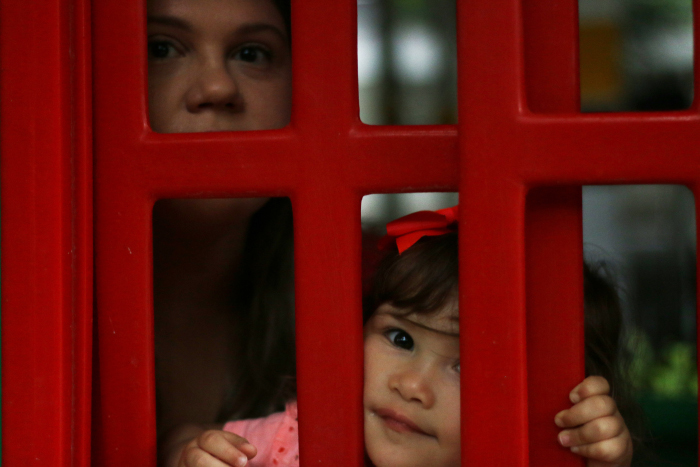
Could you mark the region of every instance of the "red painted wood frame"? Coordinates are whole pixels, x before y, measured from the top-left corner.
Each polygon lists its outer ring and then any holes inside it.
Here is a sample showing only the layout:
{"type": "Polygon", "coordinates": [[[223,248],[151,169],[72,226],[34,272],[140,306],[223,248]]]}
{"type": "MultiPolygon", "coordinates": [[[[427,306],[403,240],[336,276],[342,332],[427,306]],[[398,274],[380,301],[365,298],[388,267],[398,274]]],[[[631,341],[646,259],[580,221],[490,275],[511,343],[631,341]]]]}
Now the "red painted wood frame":
{"type": "Polygon", "coordinates": [[[604,183],[679,183],[697,191],[700,169],[696,140],[700,130],[697,105],[684,112],[634,114],[580,115],[578,109],[576,3],[539,1],[459,2],[459,126],[373,127],[358,122],[355,1],[293,1],[293,117],[288,129],[260,132],[159,135],[148,130],[145,89],[144,2],[100,1],[91,6],[86,0],[0,1],[0,110],[2,190],[2,396],[3,460],[7,465],[98,466],[155,465],[155,449],[151,257],[151,209],[155,200],[166,197],[289,196],[294,206],[299,397],[302,463],[306,465],[362,465],[361,389],[360,248],[359,207],[361,196],[368,193],[459,189],[462,215],[461,242],[462,425],[464,465],[578,465],[582,462],[556,446],[552,415],[566,404],[567,391],[583,376],[580,204],[578,185],[604,183]],[[92,347],[92,159],[94,155],[96,342],[92,347]]]}
{"type": "Polygon", "coordinates": [[[0,1],[0,166],[2,230],[2,461],[4,466],[43,465],[49,466],[88,465],[90,450],[90,419],[92,311],[92,214],[90,22],[89,5],[84,0],[71,1],[0,1]]]}

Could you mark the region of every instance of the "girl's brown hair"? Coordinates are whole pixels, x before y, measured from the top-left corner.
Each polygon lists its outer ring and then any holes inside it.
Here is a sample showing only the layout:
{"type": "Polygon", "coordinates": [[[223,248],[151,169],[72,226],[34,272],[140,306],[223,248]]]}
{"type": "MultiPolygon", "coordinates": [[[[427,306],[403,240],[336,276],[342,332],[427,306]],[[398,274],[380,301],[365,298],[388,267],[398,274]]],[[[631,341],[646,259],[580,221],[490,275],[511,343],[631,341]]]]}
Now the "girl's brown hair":
{"type": "Polygon", "coordinates": [[[583,271],[584,283],[585,331],[585,367],[586,375],[596,375],[604,377],[610,385],[610,395],[615,400],[629,430],[632,436],[636,452],[643,447],[641,443],[644,433],[644,422],[641,410],[633,396],[633,384],[629,377],[629,369],[632,355],[624,345],[623,321],[619,290],[612,277],[612,273],[604,263],[585,263],[583,271]]]}
{"type": "Polygon", "coordinates": [[[379,264],[374,277],[372,295],[365,299],[364,320],[367,320],[378,306],[384,303],[389,303],[408,312],[427,313],[438,311],[454,299],[456,304],[458,289],[458,244],[456,232],[443,235],[423,238],[399,255],[398,250],[389,251],[379,264]]]}

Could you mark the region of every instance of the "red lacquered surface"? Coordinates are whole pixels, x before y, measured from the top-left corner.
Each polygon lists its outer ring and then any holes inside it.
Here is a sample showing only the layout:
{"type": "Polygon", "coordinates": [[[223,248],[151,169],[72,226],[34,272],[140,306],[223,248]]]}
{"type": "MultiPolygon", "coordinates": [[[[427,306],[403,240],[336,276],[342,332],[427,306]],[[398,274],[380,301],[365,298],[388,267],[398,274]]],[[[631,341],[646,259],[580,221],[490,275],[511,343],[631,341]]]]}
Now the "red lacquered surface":
{"type": "Polygon", "coordinates": [[[2,226],[2,465],[89,466],[90,420],[92,269],[92,183],[90,118],[91,104],[89,4],[81,0],[55,1],[41,2],[2,1],[0,20],[0,126],[2,226]]]}
{"type": "MultiPolygon", "coordinates": [[[[569,451],[554,445],[559,429],[553,424],[553,415],[569,406],[568,393],[584,376],[584,349],[582,257],[582,204],[580,187],[555,186],[535,188],[528,192],[525,207],[525,262],[526,310],[525,325],[527,362],[526,369],[528,403],[527,410],[529,462],[533,466],[572,466],[586,464],[583,460],[569,451]]],[[[522,2],[526,97],[527,107],[531,112],[546,113],[578,112],[580,105],[578,61],[578,2],[522,2]]]]}
{"type": "MultiPolygon", "coordinates": [[[[358,122],[355,1],[310,0],[293,3],[294,108],[290,127],[263,132],[159,135],[148,130],[145,101],[145,34],[143,2],[101,1],[93,4],[94,87],[95,221],[98,356],[94,385],[93,466],[155,465],[151,241],[151,209],[155,200],[166,197],[290,196],[294,205],[301,458],[305,465],[362,465],[360,269],[359,203],[362,195],[377,192],[453,190],[460,187],[462,209],[463,465],[578,465],[582,462],[556,446],[552,416],[565,403],[568,390],[582,377],[580,192],[564,186],[592,183],[683,183],[695,188],[700,170],[694,134],[699,134],[697,111],[659,114],[579,115],[577,94],[575,2],[529,2],[523,12],[519,1],[459,2],[460,126],[370,127],[358,122]]],[[[90,107],[88,7],[81,1],[52,0],[50,7],[3,0],[0,19],[2,194],[3,461],[8,465],[89,465],[90,339],[90,107]]]]}
{"type": "MultiPolygon", "coordinates": [[[[699,132],[697,107],[685,112],[634,114],[581,115],[573,111],[565,95],[544,103],[529,102],[537,97],[549,99],[547,89],[533,90],[521,77],[542,79],[557,92],[557,81],[530,70],[523,72],[523,56],[530,66],[544,58],[532,50],[522,53],[520,3],[506,0],[497,5],[474,2],[460,3],[459,72],[462,235],[461,292],[463,351],[463,465],[519,465],[580,465],[581,461],[546,446],[538,426],[547,431],[546,414],[528,413],[565,403],[566,393],[551,392],[528,377],[541,378],[539,383],[557,385],[581,375],[582,349],[580,270],[569,269],[581,259],[573,253],[576,195],[565,196],[553,189],[532,191],[527,203],[548,205],[545,209],[562,220],[550,219],[528,205],[529,222],[524,217],[527,193],[535,187],[609,183],[672,183],[696,186],[700,170],[696,136],[699,132]],[[547,315],[559,322],[547,326],[547,315]],[[534,429],[528,440],[527,426],[534,429]],[[540,364],[550,358],[551,366],[540,364]],[[527,243],[523,238],[524,229],[528,235],[527,243]],[[554,236],[560,228],[563,236],[554,236]]],[[[529,48],[527,35],[541,30],[525,27],[525,49],[529,48]]],[[[568,60],[561,60],[562,69],[568,68],[568,60]]]]}

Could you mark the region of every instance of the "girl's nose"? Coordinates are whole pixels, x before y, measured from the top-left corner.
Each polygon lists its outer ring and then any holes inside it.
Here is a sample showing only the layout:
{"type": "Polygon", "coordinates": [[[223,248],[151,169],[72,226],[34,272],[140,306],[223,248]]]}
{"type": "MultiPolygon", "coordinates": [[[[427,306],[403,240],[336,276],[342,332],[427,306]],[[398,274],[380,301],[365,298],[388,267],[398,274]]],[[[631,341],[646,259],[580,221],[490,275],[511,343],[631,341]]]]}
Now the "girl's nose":
{"type": "Polygon", "coordinates": [[[208,110],[223,110],[233,112],[237,112],[243,110],[243,103],[239,88],[234,75],[227,69],[225,61],[221,63],[211,63],[202,65],[195,81],[188,91],[186,97],[186,105],[189,112],[196,113],[208,110]]]}
{"type": "Polygon", "coordinates": [[[435,402],[435,393],[433,389],[434,380],[427,368],[411,367],[395,370],[389,377],[389,386],[392,391],[396,391],[405,400],[409,402],[413,401],[421,403],[425,409],[432,407],[435,402]]]}

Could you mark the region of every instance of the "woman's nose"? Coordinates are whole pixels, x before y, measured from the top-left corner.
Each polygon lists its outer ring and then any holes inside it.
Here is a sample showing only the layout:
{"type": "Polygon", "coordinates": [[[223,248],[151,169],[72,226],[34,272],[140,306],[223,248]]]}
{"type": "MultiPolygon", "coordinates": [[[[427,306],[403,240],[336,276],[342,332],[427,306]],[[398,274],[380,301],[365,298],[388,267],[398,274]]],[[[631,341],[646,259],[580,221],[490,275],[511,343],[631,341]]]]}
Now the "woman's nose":
{"type": "Polygon", "coordinates": [[[209,110],[223,110],[233,112],[237,112],[243,110],[243,103],[239,88],[236,79],[227,67],[224,60],[220,63],[209,63],[200,65],[200,69],[193,84],[187,93],[186,101],[187,111],[194,113],[209,110]]]}
{"type": "Polygon", "coordinates": [[[397,391],[402,398],[409,402],[413,401],[421,403],[426,408],[431,408],[435,402],[434,379],[428,368],[422,368],[416,365],[411,365],[407,367],[396,369],[389,377],[389,386],[391,390],[397,391]]]}

